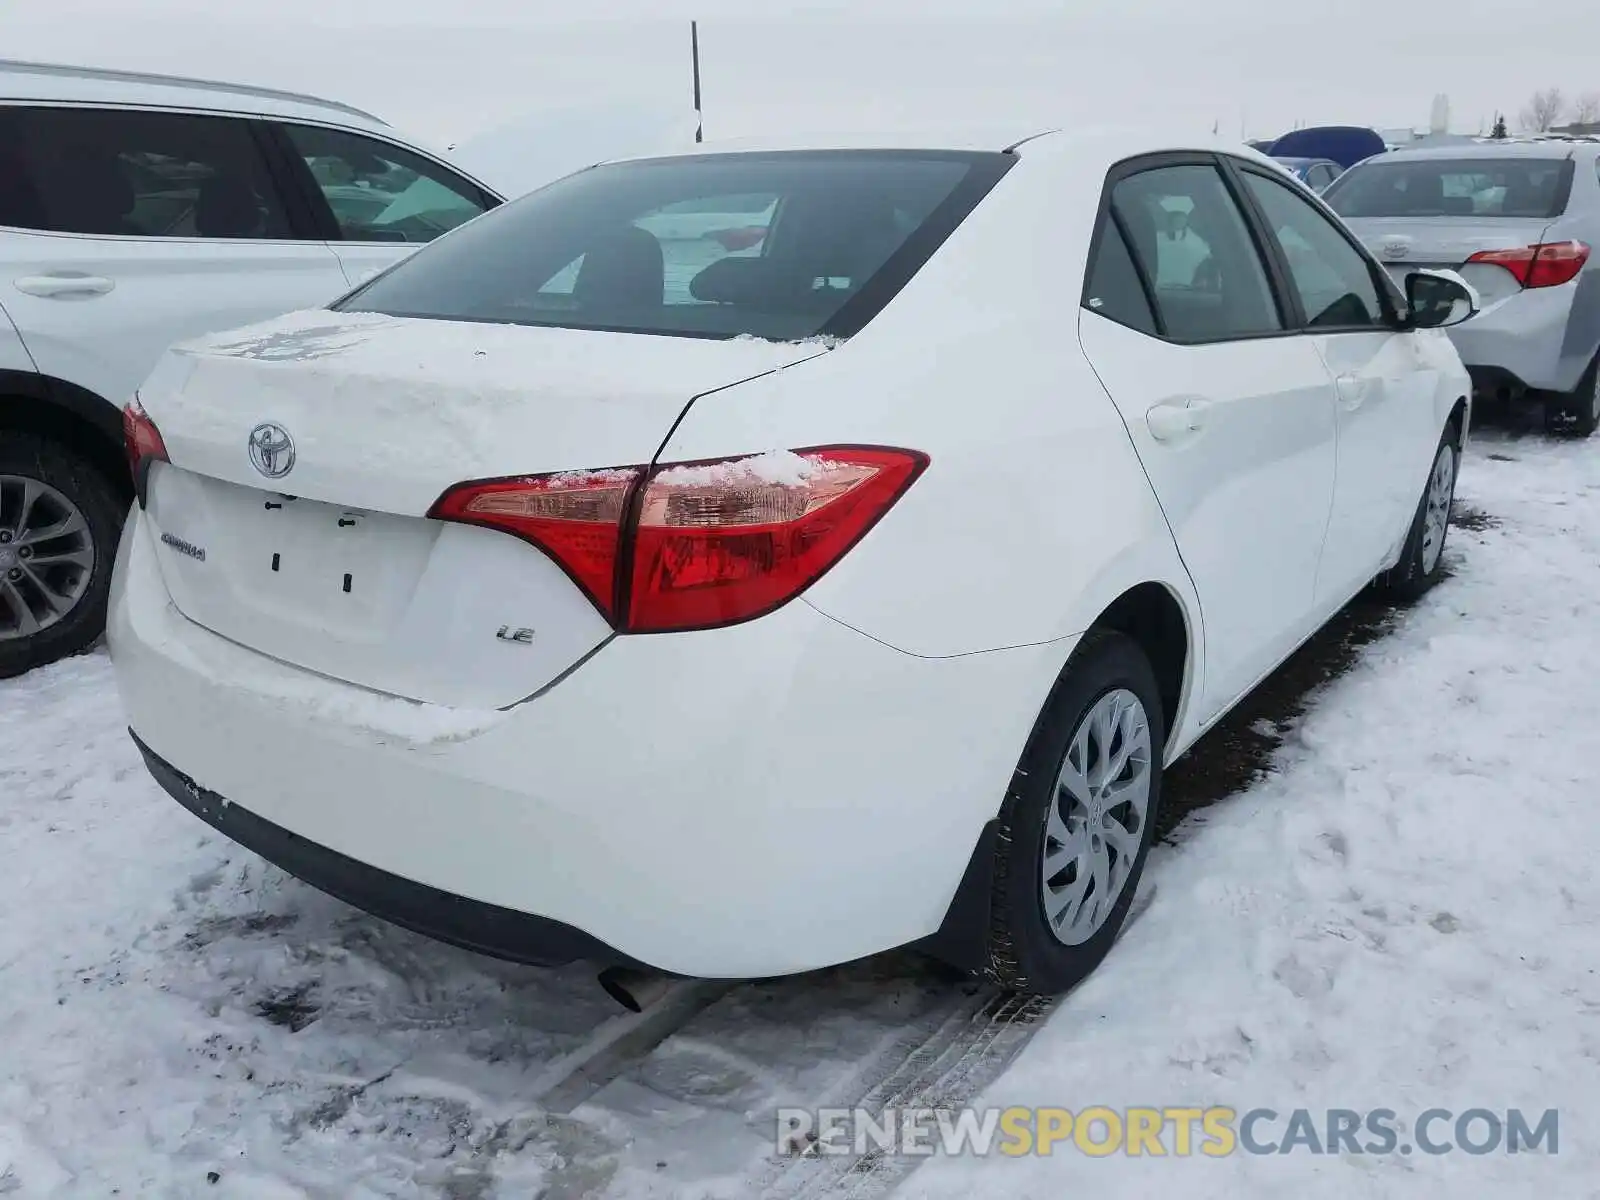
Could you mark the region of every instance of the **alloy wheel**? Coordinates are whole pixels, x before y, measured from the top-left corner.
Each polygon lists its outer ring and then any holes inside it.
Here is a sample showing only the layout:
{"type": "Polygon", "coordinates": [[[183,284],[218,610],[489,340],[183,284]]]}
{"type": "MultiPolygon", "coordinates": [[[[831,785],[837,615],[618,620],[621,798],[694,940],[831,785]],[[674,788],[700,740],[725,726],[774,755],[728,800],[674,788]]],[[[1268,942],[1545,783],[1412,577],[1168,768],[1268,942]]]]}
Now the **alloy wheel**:
{"type": "Polygon", "coordinates": [[[96,550],[88,522],[77,505],[59,490],[39,480],[19,475],[0,474],[0,641],[31,637],[61,622],[76,608],[88,591],[96,561],[96,550]]]}

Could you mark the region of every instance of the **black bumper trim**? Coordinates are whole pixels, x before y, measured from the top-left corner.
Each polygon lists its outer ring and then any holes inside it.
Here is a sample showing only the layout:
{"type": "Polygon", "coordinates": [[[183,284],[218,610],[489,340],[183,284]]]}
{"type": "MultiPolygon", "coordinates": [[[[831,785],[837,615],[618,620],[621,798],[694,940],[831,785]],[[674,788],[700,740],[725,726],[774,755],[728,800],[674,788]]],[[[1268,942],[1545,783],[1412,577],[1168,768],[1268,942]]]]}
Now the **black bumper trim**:
{"type": "Polygon", "coordinates": [[[560,922],[460,896],[383,871],[307,839],[262,818],[208,790],[158,756],[129,729],[155,781],[182,806],[233,841],[321,891],[398,926],[450,944],[507,961],[544,966],[560,966],[583,959],[601,965],[646,967],[583,931],[560,922]]]}

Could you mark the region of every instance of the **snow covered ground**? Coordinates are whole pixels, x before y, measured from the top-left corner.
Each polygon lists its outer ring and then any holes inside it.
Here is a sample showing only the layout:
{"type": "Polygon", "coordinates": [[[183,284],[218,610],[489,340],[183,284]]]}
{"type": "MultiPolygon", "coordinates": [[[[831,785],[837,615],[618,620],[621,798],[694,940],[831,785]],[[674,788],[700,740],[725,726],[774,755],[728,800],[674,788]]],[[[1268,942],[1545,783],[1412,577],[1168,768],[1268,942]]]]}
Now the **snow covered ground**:
{"type": "MultiPolygon", "coordinates": [[[[1270,776],[1189,820],[1151,864],[1155,901],[1097,975],[1057,1007],[985,1104],[1392,1108],[1560,1108],[1559,1155],[1092,1159],[1070,1151],[1019,1160],[930,1159],[900,1187],[902,1197],[1116,1197],[1596,1196],[1600,1061],[1600,821],[1594,816],[1594,715],[1600,691],[1600,446],[1482,434],[1466,465],[1460,495],[1495,523],[1452,531],[1453,576],[1288,724],[1270,776]]],[[[393,929],[313,892],[211,834],[148,781],[124,732],[108,661],[98,654],[0,685],[0,1197],[442,1198],[749,1195],[768,1169],[774,1108],[840,1100],[866,1063],[889,1054],[963,988],[897,957],[803,979],[677,995],[687,1020],[640,1058],[595,1052],[642,1033],[579,969],[551,973],[490,962],[393,929]]],[[[1183,771],[1201,777],[1233,748],[1202,742],[1183,771]]]]}

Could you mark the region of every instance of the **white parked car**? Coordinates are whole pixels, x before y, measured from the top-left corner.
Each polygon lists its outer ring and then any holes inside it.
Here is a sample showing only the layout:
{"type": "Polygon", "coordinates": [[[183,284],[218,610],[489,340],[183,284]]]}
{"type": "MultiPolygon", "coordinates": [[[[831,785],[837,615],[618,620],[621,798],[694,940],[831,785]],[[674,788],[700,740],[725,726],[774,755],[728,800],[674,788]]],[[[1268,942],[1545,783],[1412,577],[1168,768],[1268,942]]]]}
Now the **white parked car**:
{"type": "Polygon", "coordinates": [[[133,494],[122,452],[120,409],[173,341],[331,300],[416,247],[501,202],[495,192],[364,112],[330,101],[270,90],[142,74],[0,61],[0,679],[82,649],[101,634],[116,535],[133,494]]]}
{"type": "Polygon", "coordinates": [[[1127,914],[1153,834],[1164,767],[1374,579],[1410,598],[1438,580],[1459,453],[1468,431],[1468,379],[1442,326],[1472,315],[1472,291],[1451,275],[1418,271],[1406,297],[1321,202],[1261,156],[1221,145],[1054,132],[1019,141],[794,144],[600,165],[510,204],[410,257],[337,305],[175,348],[127,414],[141,491],[118,555],[109,638],[132,729],[156,778],[184,807],[313,884],[411,928],[520,961],[612,960],[698,977],[795,973],[910,943],[1018,989],[1064,990],[1100,962],[1127,914]],[[682,293],[670,286],[680,246],[649,231],[673,207],[763,215],[761,250],[703,264],[682,293]]]}

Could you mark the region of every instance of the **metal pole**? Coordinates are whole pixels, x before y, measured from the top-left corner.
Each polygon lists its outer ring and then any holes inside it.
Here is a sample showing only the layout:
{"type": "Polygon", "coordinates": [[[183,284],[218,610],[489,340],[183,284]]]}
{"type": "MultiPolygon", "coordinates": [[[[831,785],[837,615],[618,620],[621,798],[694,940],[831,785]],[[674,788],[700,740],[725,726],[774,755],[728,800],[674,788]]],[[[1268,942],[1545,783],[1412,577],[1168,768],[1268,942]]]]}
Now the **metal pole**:
{"type": "Polygon", "coordinates": [[[697,122],[695,140],[697,144],[703,142],[703,123],[700,61],[698,35],[698,21],[691,20],[691,37],[693,80],[693,101],[697,122]]]}

